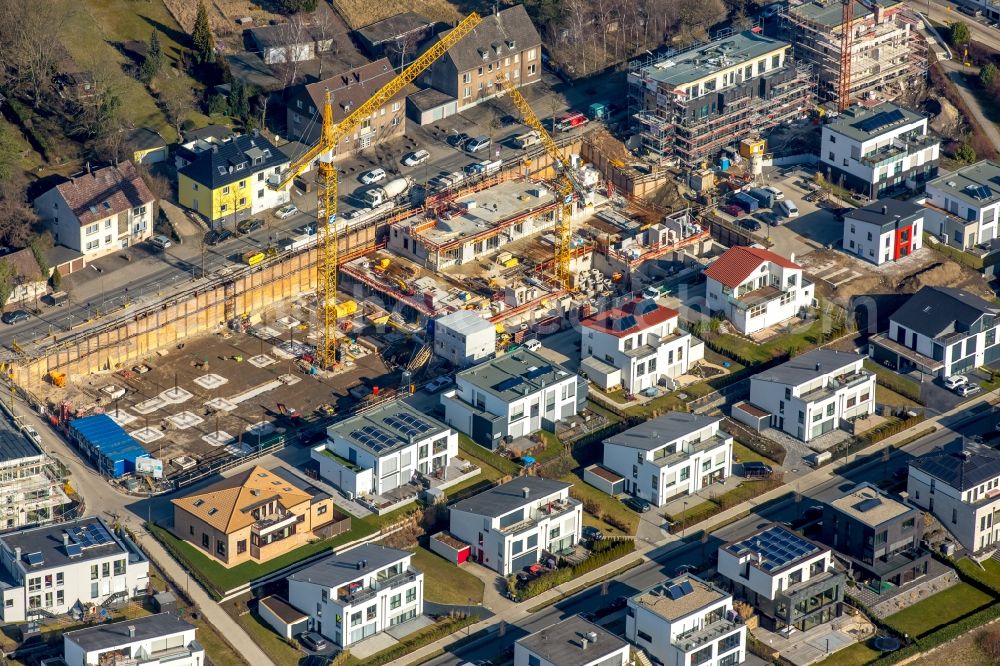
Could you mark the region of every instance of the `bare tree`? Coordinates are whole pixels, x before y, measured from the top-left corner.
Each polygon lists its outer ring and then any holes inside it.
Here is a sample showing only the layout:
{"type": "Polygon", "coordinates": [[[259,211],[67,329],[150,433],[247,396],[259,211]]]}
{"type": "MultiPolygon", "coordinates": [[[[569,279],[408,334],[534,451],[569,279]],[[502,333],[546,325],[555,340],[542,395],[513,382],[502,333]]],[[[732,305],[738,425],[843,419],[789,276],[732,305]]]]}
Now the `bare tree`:
{"type": "Polygon", "coordinates": [[[167,119],[173,126],[179,138],[181,136],[182,126],[185,116],[195,109],[196,102],[191,90],[181,87],[174,86],[171,90],[165,90],[160,93],[159,100],[167,119]]]}
{"type": "Polygon", "coordinates": [[[300,56],[298,46],[311,41],[309,29],[300,16],[297,14],[290,17],[289,21],[281,25],[278,34],[284,46],[283,81],[285,87],[291,86],[298,78],[300,56]]]}
{"type": "Polygon", "coordinates": [[[40,105],[44,92],[50,85],[59,51],[53,44],[53,35],[59,34],[72,8],[72,3],[64,3],[59,0],[4,0],[0,5],[0,62],[10,78],[6,84],[16,90],[25,87],[30,89],[33,102],[36,108],[40,105]]]}

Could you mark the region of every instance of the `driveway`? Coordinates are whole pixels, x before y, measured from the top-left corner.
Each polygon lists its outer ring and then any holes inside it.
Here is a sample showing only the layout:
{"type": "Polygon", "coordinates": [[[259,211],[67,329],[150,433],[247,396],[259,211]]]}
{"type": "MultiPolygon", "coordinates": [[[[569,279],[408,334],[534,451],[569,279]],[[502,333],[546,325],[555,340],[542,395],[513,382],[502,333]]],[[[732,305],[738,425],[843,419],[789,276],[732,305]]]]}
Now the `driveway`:
{"type": "Polygon", "coordinates": [[[974,75],[979,72],[974,68],[965,67],[961,62],[950,60],[941,63],[950,78],[955,84],[960,94],[985,132],[995,149],[1000,150],[1000,130],[994,122],[987,117],[982,106],[973,91],[971,86],[966,77],[970,75],[974,75]]]}

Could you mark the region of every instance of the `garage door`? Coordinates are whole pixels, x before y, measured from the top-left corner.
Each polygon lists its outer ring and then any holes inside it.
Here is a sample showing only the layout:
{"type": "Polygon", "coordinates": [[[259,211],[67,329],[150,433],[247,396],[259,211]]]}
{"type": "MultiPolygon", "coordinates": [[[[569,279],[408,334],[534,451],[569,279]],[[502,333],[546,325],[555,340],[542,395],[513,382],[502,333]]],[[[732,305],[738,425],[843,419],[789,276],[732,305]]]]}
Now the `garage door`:
{"type": "Polygon", "coordinates": [[[537,551],[533,550],[527,552],[512,559],[511,563],[512,571],[518,571],[524,569],[522,568],[538,563],[538,558],[537,551]]]}

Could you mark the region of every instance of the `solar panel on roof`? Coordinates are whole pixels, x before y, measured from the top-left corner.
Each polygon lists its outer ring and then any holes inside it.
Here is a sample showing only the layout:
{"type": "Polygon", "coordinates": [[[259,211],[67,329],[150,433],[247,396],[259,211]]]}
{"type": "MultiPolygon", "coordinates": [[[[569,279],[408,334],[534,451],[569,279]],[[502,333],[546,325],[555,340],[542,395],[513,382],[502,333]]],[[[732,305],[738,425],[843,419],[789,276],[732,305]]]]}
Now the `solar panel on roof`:
{"type": "Polygon", "coordinates": [[[891,111],[878,113],[855,124],[855,127],[865,132],[872,132],[877,131],[892,125],[904,119],[905,115],[899,109],[891,111]]]}
{"type": "Polygon", "coordinates": [[[624,315],[620,320],[620,330],[627,330],[633,327],[637,326],[637,321],[633,315],[624,315]]]}
{"type": "Polygon", "coordinates": [[[44,564],[44,559],[43,555],[39,552],[35,552],[27,554],[27,560],[30,566],[39,566],[44,564]]]}
{"type": "Polygon", "coordinates": [[[67,554],[70,558],[80,557],[82,554],[82,549],[80,545],[75,543],[71,543],[66,546],[66,550],[67,554]]]}
{"type": "Polygon", "coordinates": [[[882,503],[881,499],[877,498],[868,498],[858,503],[856,506],[857,509],[862,512],[866,512],[877,507],[881,505],[882,503]]]}
{"type": "Polygon", "coordinates": [[[647,298],[638,303],[635,309],[635,313],[639,315],[644,315],[654,311],[659,307],[655,301],[647,298]]]}
{"type": "Polygon", "coordinates": [[[528,370],[523,376],[528,379],[533,379],[543,375],[551,373],[552,367],[548,365],[537,367],[528,370]]]}
{"type": "Polygon", "coordinates": [[[411,414],[405,413],[400,413],[398,418],[405,423],[415,428],[420,432],[426,432],[432,429],[432,427],[424,421],[411,414]]]}
{"type": "Polygon", "coordinates": [[[966,186],[964,189],[969,195],[978,200],[986,200],[990,198],[992,194],[990,188],[984,185],[978,184],[966,186]]]}
{"type": "Polygon", "coordinates": [[[515,377],[504,380],[498,383],[494,388],[498,391],[505,391],[510,390],[522,383],[522,379],[515,377]]]}
{"type": "Polygon", "coordinates": [[[682,590],[680,586],[676,585],[670,585],[667,590],[672,600],[677,600],[683,597],[685,593],[682,590]]]}
{"type": "Polygon", "coordinates": [[[402,433],[406,436],[413,436],[418,434],[418,429],[410,425],[404,423],[393,417],[384,417],[383,422],[390,427],[402,433]]]}
{"type": "Polygon", "coordinates": [[[693,588],[690,581],[684,580],[680,585],[681,590],[684,594],[688,594],[693,592],[693,588]]]}

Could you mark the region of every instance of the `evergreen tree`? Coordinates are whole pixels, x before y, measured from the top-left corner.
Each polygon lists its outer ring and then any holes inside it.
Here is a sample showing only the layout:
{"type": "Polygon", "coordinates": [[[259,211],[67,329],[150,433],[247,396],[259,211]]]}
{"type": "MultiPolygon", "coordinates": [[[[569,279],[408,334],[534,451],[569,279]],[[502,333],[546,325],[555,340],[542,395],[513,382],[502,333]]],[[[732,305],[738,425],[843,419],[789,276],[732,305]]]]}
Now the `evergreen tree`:
{"type": "Polygon", "coordinates": [[[249,94],[244,83],[238,79],[234,79],[231,83],[231,89],[229,99],[229,114],[232,118],[237,119],[244,123],[249,116],[250,112],[249,94]]]}
{"type": "Polygon", "coordinates": [[[208,63],[214,61],[214,39],[209,22],[206,8],[203,1],[199,0],[196,18],[192,34],[192,40],[194,45],[196,58],[199,63],[208,63]]]}
{"type": "Polygon", "coordinates": [[[957,160],[970,164],[976,161],[976,153],[972,146],[968,143],[963,143],[956,152],[955,156],[957,160]]]}
{"type": "Polygon", "coordinates": [[[981,84],[983,88],[989,88],[997,78],[998,74],[1000,74],[1000,69],[994,64],[991,62],[985,65],[981,68],[979,76],[981,84]]]}
{"type": "Polygon", "coordinates": [[[971,37],[968,26],[963,22],[959,21],[952,24],[950,30],[950,40],[953,46],[960,46],[969,43],[971,37]]]}
{"type": "Polygon", "coordinates": [[[151,35],[148,47],[148,52],[142,66],[142,78],[144,82],[149,83],[159,72],[162,67],[163,61],[163,54],[158,35],[158,31],[154,29],[151,35]]]}

